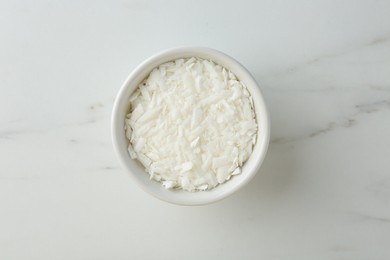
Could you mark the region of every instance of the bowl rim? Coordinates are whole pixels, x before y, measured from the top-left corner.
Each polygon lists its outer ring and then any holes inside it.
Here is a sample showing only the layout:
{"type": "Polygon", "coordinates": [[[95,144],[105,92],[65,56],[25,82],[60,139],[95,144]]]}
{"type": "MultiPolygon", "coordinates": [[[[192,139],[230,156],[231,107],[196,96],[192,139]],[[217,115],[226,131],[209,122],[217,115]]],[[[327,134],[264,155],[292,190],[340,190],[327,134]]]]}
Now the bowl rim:
{"type": "MultiPolygon", "coordinates": [[[[119,160],[122,166],[128,173],[131,178],[142,190],[163,201],[179,205],[185,205],[189,206],[210,204],[223,199],[229,196],[243,187],[256,175],[264,159],[268,149],[270,136],[270,122],[269,115],[263,93],[260,87],[254,78],[248,70],[236,60],[230,56],[224,53],[214,49],[206,47],[178,47],[164,50],[157,53],[146,59],[133,69],[121,86],[119,91],[116,96],[113,107],[111,117],[111,132],[114,149],[119,160]],[[212,56],[217,57],[225,62],[240,68],[241,72],[245,74],[246,80],[250,82],[256,90],[257,97],[261,102],[263,133],[261,136],[263,140],[261,150],[254,167],[251,172],[246,173],[246,177],[242,182],[218,196],[210,196],[206,199],[201,200],[185,201],[178,199],[168,199],[149,189],[134,176],[135,173],[128,167],[127,162],[129,159],[129,154],[124,154],[120,147],[120,138],[118,135],[118,128],[122,128],[124,118],[119,118],[120,105],[121,101],[125,98],[125,94],[131,83],[140,73],[144,72],[146,68],[153,64],[157,63],[161,60],[160,64],[164,63],[169,61],[163,59],[169,56],[175,56],[180,54],[184,57],[189,57],[184,54],[190,52],[201,53],[206,56],[212,56]]],[[[251,95],[255,95],[250,91],[251,95]]],[[[214,61],[218,64],[218,61],[214,61]]],[[[196,194],[197,192],[192,193],[196,194]]]]}

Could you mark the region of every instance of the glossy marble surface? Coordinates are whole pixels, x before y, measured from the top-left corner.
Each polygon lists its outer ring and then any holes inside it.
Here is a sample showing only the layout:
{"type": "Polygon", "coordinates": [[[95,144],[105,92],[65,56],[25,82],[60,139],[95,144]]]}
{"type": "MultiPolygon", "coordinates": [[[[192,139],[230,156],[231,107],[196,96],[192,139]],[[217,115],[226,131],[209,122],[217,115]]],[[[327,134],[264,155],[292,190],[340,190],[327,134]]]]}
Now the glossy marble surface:
{"type": "Polygon", "coordinates": [[[390,1],[88,1],[38,1],[0,1],[0,259],[283,259],[352,259],[390,260],[390,1]],[[110,115],[114,97],[130,71],[145,58],[163,49],[182,46],[206,46],[220,50],[234,57],[250,70],[263,88],[272,118],[272,142],[262,168],[254,180],[240,192],[216,204],[198,207],[181,207],[158,201],[134,185],[120,166],[112,149],[110,133],[110,115]]]}

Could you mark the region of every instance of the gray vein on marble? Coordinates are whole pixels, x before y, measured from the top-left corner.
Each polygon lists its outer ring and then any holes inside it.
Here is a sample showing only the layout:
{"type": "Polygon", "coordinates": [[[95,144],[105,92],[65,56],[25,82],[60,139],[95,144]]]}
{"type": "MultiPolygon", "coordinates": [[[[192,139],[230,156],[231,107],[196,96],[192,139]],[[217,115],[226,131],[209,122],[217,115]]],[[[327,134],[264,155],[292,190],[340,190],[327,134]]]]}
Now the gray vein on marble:
{"type": "Polygon", "coordinates": [[[376,216],[364,213],[356,212],[354,212],[350,214],[360,220],[369,221],[374,221],[386,224],[390,224],[390,216],[386,217],[380,216],[376,216]]]}
{"type": "Polygon", "coordinates": [[[364,114],[371,114],[380,111],[384,109],[390,109],[390,98],[388,99],[383,99],[368,103],[358,104],[354,106],[355,112],[348,117],[338,121],[333,121],[328,123],[326,127],[321,129],[317,129],[305,135],[299,137],[291,138],[280,137],[274,138],[271,141],[272,144],[281,144],[295,142],[303,140],[309,138],[313,138],[321,135],[326,134],[339,128],[350,128],[356,125],[359,117],[364,114]]]}
{"type": "Polygon", "coordinates": [[[390,85],[379,85],[367,84],[370,89],[376,91],[390,91],[390,85]]]}
{"type": "Polygon", "coordinates": [[[31,130],[25,129],[11,129],[9,130],[4,130],[0,132],[0,139],[8,139],[8,140],[12,139],[16,136],[24,134],[28,134],[32,132],[31,130]]]}
{"type": "MultiPolygon", "coordinates": [[[[106,106],[101,102],[96,102],[88,107],[88,111],[87,115],[91,118],[74,122],[54,124],[49,127],[30,127],[26,125],[25,119],[18,119],[9,121],[1,122],[0,127],[0,139],[7,140],[12,140],[19,136],[23,135],[30,134],[46,133],[53,130],[61,128],[75,127],[88,126],[96,123],[102,120],[106,119],[109,113],[104,112],[103,114],[97,115],[95,112],[104,108],[106,106]]],[[[77,143],[78,141],[74,139],[70,139],[69,142],[72,143],[77,143]]]]}
{"type": "Polygon", "coordinates": [[[332,52],[328,54],[321,55],[315,58],[308,60],[304,62],[290,67],[278,72],[265,77],[265,78],[269,77],[273,78],[274,77],[278,77],[282,75],[291,73],[301,69],[301,68],[315,64],[316,64],[325,60],[339,57],[348,54],[358,51],[359,51],[368,47],[374,47],[380,45],[388,44],[390,41],[390,35],[385,35],[387,36],[379,36],[374,38],[374,39],[362,44],[349,47],[343,49],[339,51],[332,52]]]}

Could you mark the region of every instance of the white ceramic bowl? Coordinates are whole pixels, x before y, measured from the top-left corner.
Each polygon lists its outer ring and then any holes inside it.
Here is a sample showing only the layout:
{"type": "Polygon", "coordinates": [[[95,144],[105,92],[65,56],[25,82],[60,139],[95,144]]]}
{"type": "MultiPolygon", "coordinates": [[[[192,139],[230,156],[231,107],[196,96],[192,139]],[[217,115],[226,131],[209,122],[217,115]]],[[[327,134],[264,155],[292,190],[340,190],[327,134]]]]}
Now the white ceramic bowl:
{"type": "Polygon", "coordinates": [[[128,172],[133,181],[146,191],[157,198],[171,203],[183,205],[199,205],[206,204],[220,200],[230,195],[241,188],[253,178],[259,169],[264,158],[268,147],[270,131],[270,125],[269,118],[263,96],[255,80],[245,68],[235,60],[229,56],[213,49],[198,47],[186,47],[171,49],[159,53],[149,58],[142,63],[131,73],[122,86],[115,100],[112,116],[112,132],[113,144],[120,160],[124,167],[128,172]],[[129,143],[125,136],[124,125],[125,117],[129,110],[129,103],[128,99],[131,94],[138,86],[140,82],[148,76],[152,69],[163,63],[184,57],[199,57],[205,59],[209,59],[232,71],[246,86],[250,92],[253,98],[255,111],[258,124],[257,142],[249,159],[245,162],[240,175],[233,176],[229,181],[209,191],[191,192],[180,190],[166,190],[160,183],[149,179],[149,174],[146,173],[142,165],[130,158],[127,148],[129,143]]]}

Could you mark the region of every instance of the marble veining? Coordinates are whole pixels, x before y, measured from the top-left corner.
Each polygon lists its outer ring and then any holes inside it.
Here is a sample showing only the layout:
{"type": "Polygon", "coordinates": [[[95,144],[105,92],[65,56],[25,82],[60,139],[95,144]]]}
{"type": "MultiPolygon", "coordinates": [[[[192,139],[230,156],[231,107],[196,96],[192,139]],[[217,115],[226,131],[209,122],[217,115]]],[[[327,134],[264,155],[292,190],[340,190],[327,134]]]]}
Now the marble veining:
{"type": "Polygon", "coordinates": [[[147,3],[133,0],[88,3],[77,1],[50,2],[39,0],[34,2],[6,0],[0,4],[0,92],[0,259],[198,259],[343,260],[390,260],[390,18],[388,1],[249,1],[151,1],[147,3]],[[114,99],[121,85],[132,69],[149,56],[161,50],[179,46],[206,46],[226,52],[247,67],[262,87],[272,121],[270,149],[257,176],[240,192],[216,204],[198,207],[179,207],[156,200],[132,183],[116,158],[111,144],[110,119],[114,99]]]}
{"type": "MultiPolygon", "coordinates": [[[[374,47],[381,45],[389,45],[390,40],[390,36],[379,36],[365,43],[359,45],[353,46],[348,47],[342,50],[319,56],[306,61],[300,64],[297,64],[290,67],[271,76],[274,77],[279,77],[284,74],[292,73],[303,68],[317,64],[327,60],[341,57],[347,54],[354,53],[361,51],[368,48],[372,49],[374,47]]],[[[387,86],[387,90],[390,87],[390,86],[387,86]]]]}
{"type": "Polygon", "coordinates": [[[353,215],[357,217],[361,220],[366,221],[372,221],[379,222],[383,224],[390,224],[390,217],[381,217],[369,215],[358,213],[354,213],[353,215]]]}
{"type": "Polygon", "coordinates": [[[336,122],[336,121],[329,122],[326,128],[314,130],[314,131],[307,134],[294,139],[286,139],[282,137],[272,138],[271,143],[275,144],[291,142],[295,142],[307,138],[312,138],[324,134],[341,127],[344,128],[349,128],[355,126],[359,117],[363,114],[369,114],[374,113],[380,111],[384,109],[390,109],[390,99],[386,99],[362,104],[358,104],[354,106],[356,111],[347,117],[340,120],[336,122]]]}

